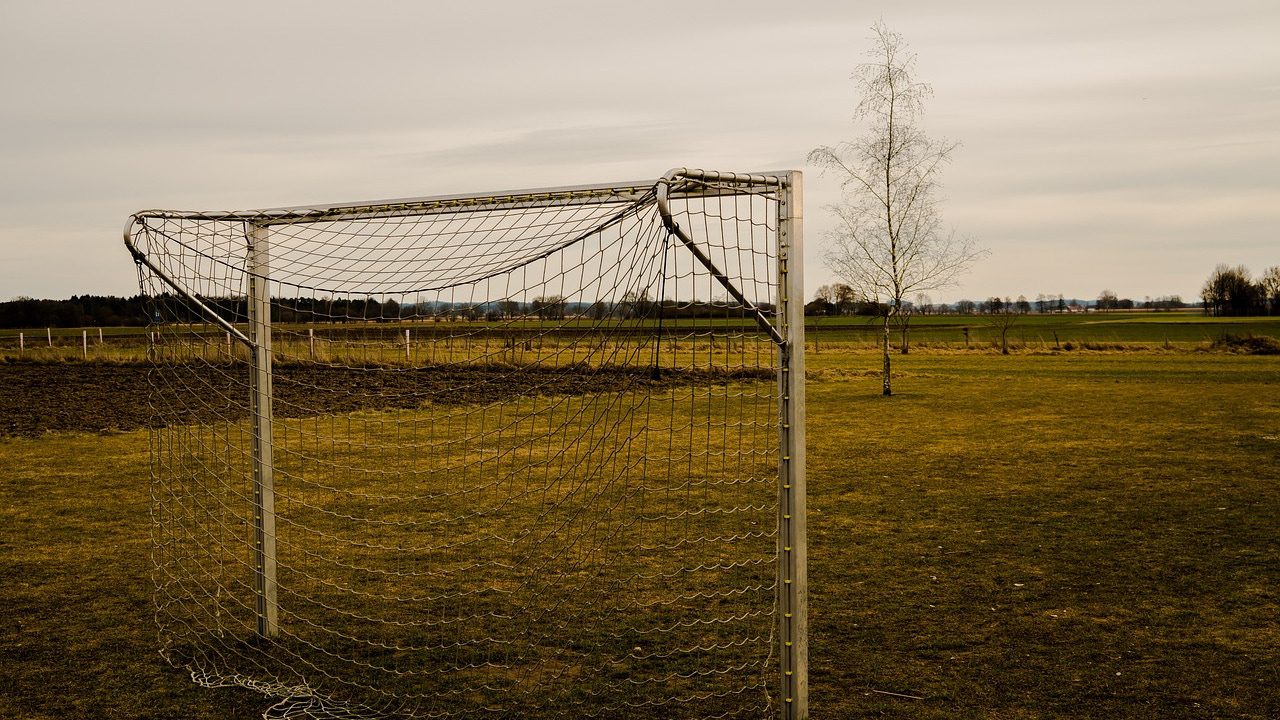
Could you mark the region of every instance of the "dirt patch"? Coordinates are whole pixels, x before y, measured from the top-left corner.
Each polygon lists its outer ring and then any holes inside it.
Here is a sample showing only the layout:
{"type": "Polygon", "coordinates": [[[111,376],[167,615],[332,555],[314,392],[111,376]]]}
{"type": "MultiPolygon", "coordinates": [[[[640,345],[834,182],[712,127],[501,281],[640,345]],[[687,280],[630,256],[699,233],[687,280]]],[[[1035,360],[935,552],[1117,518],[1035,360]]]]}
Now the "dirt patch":
{"type": "MultiPolygon", "coordinates": [[[[165,365],[66,363],[0,363],[0,436],[31,436],[53,431],[103,432],[247,417],[249,404],[248,369],[245,365],[165,365]]],[[[773,370],[664,370],[656,381],[648,368],[618,368],[516,367],[499,365],[402,368],[373,367],[358,368],[311,365],[281,365],[273,371],[274,414],[281,417],[302,417],[391,408],[409,409],[431,404],[455,405],[490,402],[526,395],[571,395],[648,388],[722,384],[739,380],[773,378],[773,370]]]]}

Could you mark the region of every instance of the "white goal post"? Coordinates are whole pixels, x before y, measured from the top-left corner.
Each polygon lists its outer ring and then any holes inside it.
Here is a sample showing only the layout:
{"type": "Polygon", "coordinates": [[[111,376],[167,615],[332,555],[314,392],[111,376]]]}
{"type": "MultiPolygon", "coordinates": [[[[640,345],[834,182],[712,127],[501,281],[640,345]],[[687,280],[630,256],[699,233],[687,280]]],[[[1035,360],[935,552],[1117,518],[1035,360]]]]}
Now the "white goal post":
{"type": "Polygon", "coordinates": [[[165,658],[204,685],[251,687],[274,701],[264,718],[503,717],[808,718],[802,186],[798,171],[734,173],[679,168],[656,180],[233,212],[142,211],[129,217],[123,235],[155,317],[151,377],[154,594],[165,658]]]}

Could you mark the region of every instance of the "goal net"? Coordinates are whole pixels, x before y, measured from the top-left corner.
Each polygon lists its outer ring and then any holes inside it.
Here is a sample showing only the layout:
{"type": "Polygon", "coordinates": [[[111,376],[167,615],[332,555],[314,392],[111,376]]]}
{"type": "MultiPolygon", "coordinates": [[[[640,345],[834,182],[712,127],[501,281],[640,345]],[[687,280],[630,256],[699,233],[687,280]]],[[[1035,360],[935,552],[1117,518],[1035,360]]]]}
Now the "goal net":
{"type": "Polygon", "coordinates": [[[799,172],[744,174],[675,170],[657,181],[244,212],[144,211],[130,217],[124,235],[153,308],[150,377],[154,594],[165,658],[204,685],[248,687],[271,698],[265,717],[296,718],[713,718],[804,717],[806,709],[803,429],[803,359],[799,172]]]}

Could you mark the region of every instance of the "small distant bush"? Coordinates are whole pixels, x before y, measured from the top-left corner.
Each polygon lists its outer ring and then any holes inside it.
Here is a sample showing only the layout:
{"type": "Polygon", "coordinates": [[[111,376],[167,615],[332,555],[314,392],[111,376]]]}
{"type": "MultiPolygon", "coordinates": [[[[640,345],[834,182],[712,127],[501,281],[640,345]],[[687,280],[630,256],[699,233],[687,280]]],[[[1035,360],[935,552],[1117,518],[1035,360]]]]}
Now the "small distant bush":
{"type": "Polygon", "coordinates": [[[1260,355],[1280,355],[1280,340],[1267,336],[1225,334],[1212,343],[1213,348],[1241,354],[1260,355]]]}
{"type": "Polygon", "coordinates": [[[1075,349],[1075,345],[1071,341],[1067,341],[1061,345],[1063,350],[1070,351],[1075,349]]]}

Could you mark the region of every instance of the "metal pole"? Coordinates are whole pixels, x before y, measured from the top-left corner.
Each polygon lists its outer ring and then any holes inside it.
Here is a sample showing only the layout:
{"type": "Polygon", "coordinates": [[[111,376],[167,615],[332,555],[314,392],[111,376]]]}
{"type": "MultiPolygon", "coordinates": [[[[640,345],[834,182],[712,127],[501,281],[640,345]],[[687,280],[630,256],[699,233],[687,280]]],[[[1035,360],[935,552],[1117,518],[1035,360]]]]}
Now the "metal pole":
{"type": "Polygon", "coordinates": [[[257,635],[271,639],[278,635],[276,543],[273,472],[271,307],[269,291],[269,245],[268,228],[250,224],[247,235],[248,247],[248,294],[249,338],[251,342],[251,359],[250,382],[252,409],[253,461],[253,494],[255,533],[255,580],[257,623],[257,635]]]}
{"type": "Polygon", "coordinates": [[[806,500],[805,471],[805,394],[803,248],[802,236],[803,214],[802,174],[796,171],[788,173],[786,186],[779,192],[778,271],[778,319],[785,342],[780,346],[780,451],[778,499],[779,511],[779,618],[782,695],[781,716],[784,720],[808,720],[808,615],[806,500]]]}

